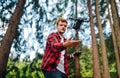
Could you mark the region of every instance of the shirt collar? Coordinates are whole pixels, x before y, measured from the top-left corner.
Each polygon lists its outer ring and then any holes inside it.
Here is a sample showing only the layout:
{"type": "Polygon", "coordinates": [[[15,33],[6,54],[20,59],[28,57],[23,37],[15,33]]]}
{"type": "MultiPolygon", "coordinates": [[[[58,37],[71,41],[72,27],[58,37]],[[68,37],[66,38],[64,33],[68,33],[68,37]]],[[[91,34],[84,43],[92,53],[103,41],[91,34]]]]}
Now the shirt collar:
{"type": "Polygon", "coordinates": [[[62,35],[61,35],[58,31],[57,33],[60,39],[65,37],[62,35]]]}

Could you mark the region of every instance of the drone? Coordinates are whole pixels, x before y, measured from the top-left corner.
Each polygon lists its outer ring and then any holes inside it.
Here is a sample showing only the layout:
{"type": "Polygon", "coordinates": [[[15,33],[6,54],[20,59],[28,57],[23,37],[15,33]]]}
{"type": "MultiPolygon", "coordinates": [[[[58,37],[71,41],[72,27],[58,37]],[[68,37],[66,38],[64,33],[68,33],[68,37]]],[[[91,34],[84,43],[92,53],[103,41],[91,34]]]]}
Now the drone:
{"type": "Polygon", "coordinates": [[[76,29],[80,29],[81,24],[84,22],[90,22],[88,20],[81,18],[70,18],[70,19],[75,21],[75,23],[73,27],[73,29],[78,30],[76,29]]]}

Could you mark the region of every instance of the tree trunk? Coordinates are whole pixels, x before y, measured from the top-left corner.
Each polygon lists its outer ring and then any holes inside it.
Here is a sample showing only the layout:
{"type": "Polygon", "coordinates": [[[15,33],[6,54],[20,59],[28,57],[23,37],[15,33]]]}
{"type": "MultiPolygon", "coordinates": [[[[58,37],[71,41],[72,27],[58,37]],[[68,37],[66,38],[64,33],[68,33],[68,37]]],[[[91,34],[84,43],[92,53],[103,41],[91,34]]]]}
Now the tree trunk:
{"type": "Polygon", "coordinates": [[[98,27],[100,39],[101,48],[102,54],[103,68],[103,78],[110,78],[110,77],[109,69],[107,56],[106,52],[106,48],[104,38],[103,36],[101,23],[100,19],[100,15],[98,7],[98,0],[95,0],[96,16],[97,18],[96,17],[97,21],[98,27]]]}
{"type": "Polygon", "coordinates": [[[114,27],[113,29],[112,20],[110,14],[109,6],[108,5],[109,5],[109,1],[107,0],[106,0],[107,4],[108,10],[108,16],[110,24],[110,25],[112,32],[112,37],[113,41],[114,49],[116,60],[117,65],[118,77],[120,78],[120,65],[119,56],[117,44],[116,41],[117,43],[115,36],[114,27]]]}
{"type": "Polygon", "coordinates": [[[94,29],[94,25],[92,13],[92,9],[90,0],[88,0],[88,7],[90,20],[90,25],[92,38],[92,46],[93,60],[93,77],[96,78],[101,78],[100,68],[99,59],[98,51],[97,46],[95,33],[94,29]]]}
{"type": "MultiPolygon", "coordinates": [[[[115,1],[116,0],[110,0],[111,8],[112,16],[113,20],[113,24],[114,28],[113,26],[115,32],[116,42],[117,40],[117,45],[119,53],[119,57],[120,55],[120,24],[118,12],[117,7],[115,1]]],[[[119,58],[119,60],[120,60],[120,59],[119,58]]]]}
{"type": "MultiPolygon", "coordinates": [[[[75,78],[81,78],[80,71],[80,56],[76,56],[75,61],[75,78]]],[[[75,12],[75,16],[77,19],[77,0],[75,0],[75,7],[76,5],[75,12]]],[[[78,36],[78,30],[74,30],[76,31],[76,37],[75,35],[77,41],[79,39],[78,36]]],[[[75,47],[76,51],[79,51],[79,46],[77,46],[75,47]]]]}
{"type": "Polygon", "coordinates": [[[2,40],[0,48],[0,78],[5,78],[6,73],[6,69],[8,60],[11,47],[13,40],[16,35],[17,30],[21,15],[22,15],[22,11],[24,7],[24,5],[26,1],[27,0],[18,0],[18,2],[15,10],[14,13],[11,18],[9,23],[8,28],[5,35],[2,40]]]}
{"type": "MultiPolygon", "coordinates": [[[[75,78],[81,78],[80,71],[80,55],[79,55],[75,57],[75,78]]],[[[78,30],[76,30],[76,40],[78,40],[78,30]]],[[[77,46],[75,47],[76,51],[79,51],[79,46],[77,46]]]]}

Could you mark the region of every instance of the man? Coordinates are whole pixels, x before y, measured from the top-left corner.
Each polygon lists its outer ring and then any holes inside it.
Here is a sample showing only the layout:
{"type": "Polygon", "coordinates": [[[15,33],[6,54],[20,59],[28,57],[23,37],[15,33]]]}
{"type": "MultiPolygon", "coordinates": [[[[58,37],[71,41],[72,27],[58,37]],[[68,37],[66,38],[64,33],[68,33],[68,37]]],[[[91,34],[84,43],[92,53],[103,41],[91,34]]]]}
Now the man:
{"type": "Polygon", "coordinates": [[[54,32],[49,35],[47,39],[45,52],[43,57],[42,64],[42,68],[41,66],[44,75],[45,77],[46,78],[67,78],[68,76],[68,59],[75,57],[72,54],[70,55],[67,54],[66,49],[68,47],[76,46],[76,45],[80,44],[80,40],[72,40],[72,38],[71,38],[68,40],[65,39],[63,35],[65,33],[67,26],[67,20],[61,17],[57,20],[56,26],[57,30],[57,32],[54,32]]]}

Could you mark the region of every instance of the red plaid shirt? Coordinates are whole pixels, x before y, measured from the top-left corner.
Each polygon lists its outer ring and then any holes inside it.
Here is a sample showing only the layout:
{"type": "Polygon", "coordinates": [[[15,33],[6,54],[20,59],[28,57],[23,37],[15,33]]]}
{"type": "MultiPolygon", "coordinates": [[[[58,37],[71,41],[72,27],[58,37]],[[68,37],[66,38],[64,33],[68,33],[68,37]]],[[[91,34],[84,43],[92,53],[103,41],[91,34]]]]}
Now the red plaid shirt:
{"type": "MultiPolygon", "coordinates": [[[[42,68],[41,66],[42,70],[47,71],[56,71],[56,67],[57,67],[60,61],[61,51],[65,50],[66,49],[60,41],[61,41],[61,39],[58,32],[54,33],[51,33],[48,37],[47,39],[45,52],[42,60],[42,68]]],[[[64,57],[65,57],[64,60],[64,66],[66,75],[68,76],[68,60],[70,57],[67,53],[66,51],[64,57]]],[[[65,37],[64,40],[65,42],[65,37]]]]}

